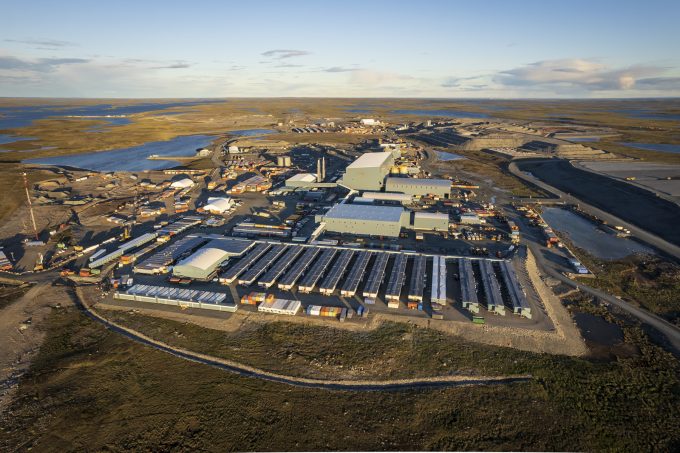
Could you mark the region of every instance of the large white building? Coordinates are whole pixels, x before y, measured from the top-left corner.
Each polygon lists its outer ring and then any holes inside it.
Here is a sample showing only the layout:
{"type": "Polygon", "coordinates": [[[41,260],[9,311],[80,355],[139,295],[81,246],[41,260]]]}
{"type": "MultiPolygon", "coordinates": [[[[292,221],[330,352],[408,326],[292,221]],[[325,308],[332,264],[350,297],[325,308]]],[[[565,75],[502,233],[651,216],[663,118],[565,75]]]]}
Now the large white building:
{"type": "Polygon", "coordinates": [[[228,197],[209,197],[208,202],[204,207],[203,205],[203,210],[212,214],[222,214],[232,208],[233,204],[233,200],[228,197]]]}
{"type": "Polygon", "coordinates": [[[191,187],[194,185],[194,181],[191,179],[186,177],[172,182],[171,185],[172,188],[177,188],[181,189],[191,187]]]}
{"type": "Polygon", "coordinates": [[[391,152],[370,152],[362,155],[349,165],[347,167],[342,180],[342,184],[354,190],[364,190],[375,191],[380,190],[384,187],[385,179],[394,163],[394,154],[391,152]]]}
{"type": "Polygon", "coordinates": [[[175,265],[173,269],[173,275],[198,280],[209,280],[213,278],[221,264],[230,257],[240,256],[254,244],[250,241],[236,238],[213,239],[209,243],[175,265]]]}

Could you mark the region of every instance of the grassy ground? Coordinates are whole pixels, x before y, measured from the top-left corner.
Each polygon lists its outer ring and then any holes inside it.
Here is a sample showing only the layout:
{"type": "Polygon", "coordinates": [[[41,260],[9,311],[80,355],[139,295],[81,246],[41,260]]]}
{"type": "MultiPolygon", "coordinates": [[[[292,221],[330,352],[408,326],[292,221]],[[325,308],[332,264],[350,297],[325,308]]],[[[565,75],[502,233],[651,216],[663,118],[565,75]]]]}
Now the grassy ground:
{"type": "Polygon", "coordinates": [[[680,326],[680,267],[677,263],[657,255],[632,255],[618,260],[605,260],[597,258],[584,249],[575,246],[563,232],[555,232],[560,238],[585,266],[594,273],[595,278],[579,278],[583,283],[602,290],[608,293],[622,297],[627,301],[635,303],[675,324],[680,326]]]}
{"type": "MultiPolygon", "coordinates": [[[[219,370],[181,360],[131,342],[97,325],[72,309],[60,309],[51,316],[47,339],[27,376],[21,381],[18,396],[1,423],[0,448],[6,451],[33,449],[39,451],[91,450],[123,451],[140,450],[220,451],[325,450],[539,450],[674,451],[680,446],[677,420],[680,415],[680,367],[674,358],[651,344],[637,327],[625,327],[627,341],[637,344],[640,354],[612,362],[590,361],[500,349],[494,362],[483,362],[494,348],[466,344],[463,340],[444,340],[429,345],[433,353],[448,348],[469,348],[470,354],[453,359],[452,367],[506,370],[520,367],[536,376],[530,383],[424,391],[359,393],[307,390],[234,376],[219,370]]],[[[286,326],[278,326],[268,340],[278,350],[286,326]]],[[[378,341],[396,340],[405,332],[391,326],[378,341]]],[[[348,338],[339,338],[327,353],[337,353],[348,346],[348,338]]],[[[372,343],[365,348],[384,347],[372,343]]]]}
{"type": "Polygon", "coordinates": [[[0,284],[0,310],[8,306],[20,298],[30,289],[31,285],[29,284],[14,285],[0,284]]]}
{"type": "Polygon", "coordinates": [[[584,280],[586,284],[603,290],[610,294],[618,295],[641,306],[646,309],[663,317],[676,325],[680,326],[680,271],[680,266],[661,257],[655,256],[630,256],[623,259],[611,261],[599,260],[580,251],[579,257],[587,267],[594,270],[596,278],[584,280]]]}
{"type": "Polygon", "coordinates": [[[513,175],[507,170],[508,160],[504,158],[496,156],[480,151],[456,151],[456,153],[466,157],[466,159],[455,160],[439,163],[438,167],[442,169],[445,174],[454,175],[461,171],[475,174],[484,179],[488,180],[494,187],[498,187],[508,191],[514,196],[523,197],[545,197],[549,195],[538,187],[530,185],[513,175]]]}

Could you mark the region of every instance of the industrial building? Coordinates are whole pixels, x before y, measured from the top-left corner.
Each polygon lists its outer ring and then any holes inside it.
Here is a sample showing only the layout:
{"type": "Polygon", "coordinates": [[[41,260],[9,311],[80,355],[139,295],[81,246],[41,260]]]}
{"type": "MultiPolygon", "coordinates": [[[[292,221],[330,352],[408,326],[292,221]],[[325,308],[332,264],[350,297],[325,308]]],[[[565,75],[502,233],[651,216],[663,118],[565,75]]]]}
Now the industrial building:
{"type": "Polygon", "coordinates": [[[189,178],[183,178],[175,181],[171,183],[171,188],[182,189],[191,187],[194,185],[194,181],[189,178]]]}
{"type": "Polygon", "coordinates": [[[479,313],[479,301],[477,295],[477,287],[471,261],[468,259],[461,258],[458,260],[459,272],[459,277],[461,297],[461,305],[473,313],[479,313]]]}
{"type": "Polygon", "coordinates": [[[388,192],[398,192],[416,196],[434,195],[443,198],[449,198],[451,190],[451,181],[444,179],[429,179],[411,178],[387,177],[385,181],[385,190],[388,192]]]}
{"type": "Polygon", "coordinates": [[[227,211],[233,207],[233,199],[226,197],[209,197],[208,202],[203,208],[204,211],[213,214],[222,214],[227,211]]]}
{"type": "Polygon", "coordinates": [[[293,176],[287,179],[285,185],[288,187],[309,187],[313,185],[313,183],[317,182],[317,176],[311,173],[301,173],[293,176]]]}
{"type": "Polygon", "coordinates": [[[479,225],[485,222],[480,218],[478,214],[470,212],[466,212],[468,213],[462,213],[460,216],[460,223],[462,224],[475,225],[479,225]]]}
{"type": "Polygon", "coordinates": [[[368,200],[372,202],[376,201],[395,202],[401,203],[403,205],[409,205],[413,203],[413,198],[411,195],[402,193],[380,192],[367,192],[362,193],[362,198],[368,200]]]}
{"type": "Polygon", "coordinates": [[[343,185],[355,190],[364,190],[375,191],[383,189],[385,183],[385,179],[394,163],[394,156],[392,152],[371,152],[362,155],[349,165],[347,167],[342,180],[343,185]]]}
{"type": "Polygon", "coordinates": [[[216,274],[220,264],[230,257],[240,256],[248,249],[252,246],[252,242],[242,240],[241,239],[215,239],[173,267],[173,276],[188,278],[205,281],[212,279],[216,274]]]}
{"type": "Polygon", "coordinates": [[[380,206],[357,204],[347,204],[341,203],[334,206],[324,215],[317,216],[316,223],[324,223],[327,231],[360,235],[385,236],[398,237],[402,227],[409,227],[410,213],[398,206],[380,206]]]}
{"type": "Polygon", "coordinates": [[[414,212],[413,228],[417,230],[426,230],[443,231],[445,232],[449,230],[449,217],[447,213],[414,212]]]}
{"type": "Polygon", "coordinates": [[[125,292],[115,292],[113,297],[117,299],[177,306],[184,308],[191,308],[208,309],[222,311],[234,312],[239,308],[235,303],[227,299],[227,295],[223,293],[177,288],[135,284],[125,292]]]}

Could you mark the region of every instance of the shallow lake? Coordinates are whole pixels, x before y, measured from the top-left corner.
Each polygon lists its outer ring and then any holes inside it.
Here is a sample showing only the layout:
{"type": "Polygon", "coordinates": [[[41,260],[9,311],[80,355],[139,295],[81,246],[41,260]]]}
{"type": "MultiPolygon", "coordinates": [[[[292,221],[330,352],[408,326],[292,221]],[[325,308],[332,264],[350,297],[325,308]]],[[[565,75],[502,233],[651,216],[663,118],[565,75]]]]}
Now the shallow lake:
{"type": "Polygon", "coordinates": [[[630,239],[617,237],[599,229],[590,221],[566,209],[548,207],[543,210],[543,218],[553,229],[565,233],[576,246],[584,249],[598,258],[611,260],[625,257],[634,253],[652,253],[652,250],[630,239]]]}
{"type": "Polygon", "coordinates": [[[619,144],[629,147],[645,150],[655,151],[669,153],[680,153],[680,145],[674,144],[650,144],[646,143],[626,142],[619,142],[619,144]]]}
{"type": "Polygon", "coordinates": [[[456,160],[465,159],[465,157],[455,153],[439,151],[435,151],[436,154],[438,159],[442,161],[451,161],[456,160]]]}
{"type": "Polygon", "coordinates": [[[596,142],[600,140],[600,138],[598,137],[576,137],[572,138],[567,138],[566,140],[573,142],[596,142]]]}
{"type": "Polygon", "coordinates": [[[178,166],[181,162],[170,160],[147,160],[148,155],[157,154],[163,156],[193,156],[196,150],[210,144],[214,137],[205,135],[178,136],[172,140],[164,141],[150,142],[143,145],[106,151],[24,160],[25,163],[75,167],[85,169],[104,172],[115,171],[130,171],[159,170],[178,166]]]}

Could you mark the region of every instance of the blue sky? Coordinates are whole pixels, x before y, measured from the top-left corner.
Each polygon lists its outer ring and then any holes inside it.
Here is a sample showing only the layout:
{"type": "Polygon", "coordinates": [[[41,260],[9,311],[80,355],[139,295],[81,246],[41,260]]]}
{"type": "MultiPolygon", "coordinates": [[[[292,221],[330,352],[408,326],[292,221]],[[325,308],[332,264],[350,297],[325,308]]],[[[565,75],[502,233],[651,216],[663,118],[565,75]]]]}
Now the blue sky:
{"type": "Polygon", "coordinates": [[[653,97],[680,96],[680,2],[676,1],[466,2],[444,1],[417,2],[411,1],[223,1],[51,2],[3,0],[0,36],[0,96],[101,97],[233,97],[244,96],[445,97],[515,98],[528,97],[653,97]]]}

